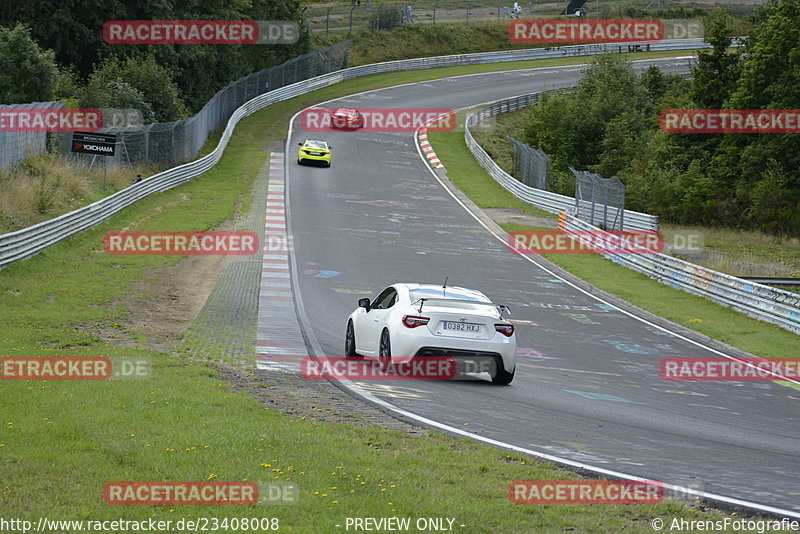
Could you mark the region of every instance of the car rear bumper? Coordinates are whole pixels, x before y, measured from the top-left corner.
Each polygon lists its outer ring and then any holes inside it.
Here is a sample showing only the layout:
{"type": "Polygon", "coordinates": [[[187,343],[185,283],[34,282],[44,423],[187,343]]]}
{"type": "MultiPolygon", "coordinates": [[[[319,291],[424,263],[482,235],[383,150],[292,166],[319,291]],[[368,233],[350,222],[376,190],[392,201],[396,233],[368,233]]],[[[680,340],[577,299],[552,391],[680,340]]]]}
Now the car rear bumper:
{"type": "Polygon", "coordinates": [[[514,337],[508,338],[499,333],[491,339],[485,340],[431,335],[421,335],[416,332],[408,332],[409,335],[393,336],[391,340],[392,348],[392,360],[397,363],[411,361],[416,357],[433,356],[440,356],[451,357],[455,359],[488,359],[499,362],[507,372],[514,371],[516,364],[516,341],[514,337]]]}
{"type": "Polygon", "coordinates": [[[316,156],[303,153],[298,153],[298,161],[308,162],[313,161],[328,163],[332,160],[330,155],[326,156],[316,156]]]}
{"type": "Polygon", "coordinates": [[[515,362],[511,362],[511,367],[509,368],[501,353],[476,350],[464,350],[441,347],[421,347],[415,355],[415,358],[435,357],[446,358],[451,358],[457,361],[468,361],[474,364],[468,368],[475,369],[490,373],[493,377],[497,369],[503,368],[510,372],[514,369],[515,362]]]}
{"type": "Polygon", "coordinates": [[[331,125],[332,128],[341,129],[357,129],[362,128],[363,124],[356,122],[340,122],[338,123],[332,122],[331,125]]]}

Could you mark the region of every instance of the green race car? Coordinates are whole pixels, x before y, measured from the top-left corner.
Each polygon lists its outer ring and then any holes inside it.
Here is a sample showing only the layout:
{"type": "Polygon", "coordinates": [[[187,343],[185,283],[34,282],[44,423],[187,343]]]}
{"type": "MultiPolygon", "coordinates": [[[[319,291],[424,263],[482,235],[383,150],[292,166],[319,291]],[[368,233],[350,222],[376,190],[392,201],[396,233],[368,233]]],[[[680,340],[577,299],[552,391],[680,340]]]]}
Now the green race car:
{"type": "Polygon", "coordinates": [[[301,147],[298,153],[298,164],[302,164],[307,161],[310,162],[322,162],[326,167],[330,167],[331,163],[331,146],[326,143],[327,142],[316,140],[307,140],[303,143],[298,143],[301,147]]]}

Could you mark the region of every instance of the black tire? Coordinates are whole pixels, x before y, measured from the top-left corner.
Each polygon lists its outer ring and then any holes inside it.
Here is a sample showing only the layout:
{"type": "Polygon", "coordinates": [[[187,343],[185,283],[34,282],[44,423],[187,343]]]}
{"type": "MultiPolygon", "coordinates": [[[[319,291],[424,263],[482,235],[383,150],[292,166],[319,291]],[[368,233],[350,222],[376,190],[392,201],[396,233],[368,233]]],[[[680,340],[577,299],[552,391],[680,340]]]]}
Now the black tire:
{"type": "Polygon", "coordinates": [[[297,161],[298,165],[302,165],[302,161],[299,157],[297,161]]]}
{"type": "Polygon", "coordinates": [[[507,385],[511,383],[515,375],[515,369],[510,372],[510,373],[505,370],[501,363],[498,368],[495,374],[492,378],[492,383],[500,385],[507,385]]]}
{"type": "Polygon", "coordinates": [[[331,166],[331,162],[326,162],[326,165],[325,166],[329,168],[331,166]]]}
{"type": "Polygon", "coordinates": [[[352,321],[348,321],[346,333],[345,346],[345,354],[346,358],[351,359],[362,359],[362,356],[358,355],[356,351],[356,344],[355,340],[354,329],[352,321]]]}
{"type": "Polygon", "coordinates": [[[381,335],[379,346],[379,353],[380,369],[384,372],[388,371],[391,364],[391,344],[388,330],[384,329],[381,335]]]}

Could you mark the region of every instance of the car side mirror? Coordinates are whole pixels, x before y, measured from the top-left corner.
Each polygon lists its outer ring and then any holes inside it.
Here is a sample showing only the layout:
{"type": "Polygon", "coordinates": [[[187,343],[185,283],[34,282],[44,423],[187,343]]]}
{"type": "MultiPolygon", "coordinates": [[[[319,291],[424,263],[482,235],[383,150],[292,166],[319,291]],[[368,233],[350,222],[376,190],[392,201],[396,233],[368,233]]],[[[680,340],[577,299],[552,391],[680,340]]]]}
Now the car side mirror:
{"type": "Polygon", "coordinates": [[[332,145],[328,144],[328,149],[331,149],[332,147],[332,145]]]}
{"type": "Polygon", "coordinates": [[[368,313],[370,310],[370,299],[366,298],[362,298],[358,300],[358,306],[362,308],[365,308],[368,313]]]}

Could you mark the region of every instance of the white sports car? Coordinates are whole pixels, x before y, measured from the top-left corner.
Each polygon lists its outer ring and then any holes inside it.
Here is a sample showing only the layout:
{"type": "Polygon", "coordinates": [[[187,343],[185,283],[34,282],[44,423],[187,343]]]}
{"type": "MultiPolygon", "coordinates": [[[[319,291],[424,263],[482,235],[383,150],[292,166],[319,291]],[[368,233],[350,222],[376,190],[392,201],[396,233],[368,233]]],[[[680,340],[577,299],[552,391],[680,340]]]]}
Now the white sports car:
{"type": "Polygon", "coordinates": [[[346,328],[345,355],[349,358],[378,358],[385,369],[391,364],[408,362],[416,357],[437,356],[469,361],[482,360],[492,361],[492,381],[497,384],[508,384],[513,380],[516,364],[516,340],[513,325],[503,320],[503,312],[507,310],[505,306],[493,304],[482,292],[463,288],[405,283],[398,283],[386,288],[372,302],[367,298],[359,299],[359,306],[349,317],[346,328]]]}

